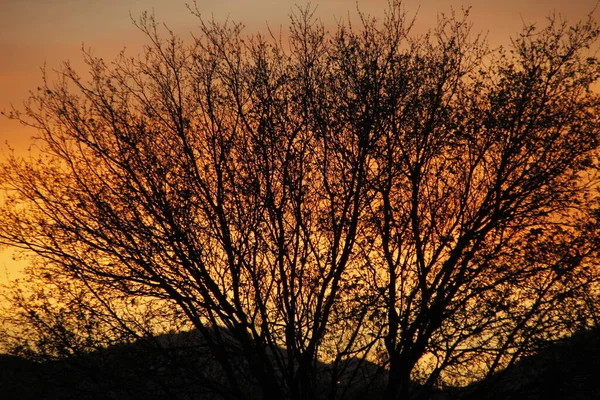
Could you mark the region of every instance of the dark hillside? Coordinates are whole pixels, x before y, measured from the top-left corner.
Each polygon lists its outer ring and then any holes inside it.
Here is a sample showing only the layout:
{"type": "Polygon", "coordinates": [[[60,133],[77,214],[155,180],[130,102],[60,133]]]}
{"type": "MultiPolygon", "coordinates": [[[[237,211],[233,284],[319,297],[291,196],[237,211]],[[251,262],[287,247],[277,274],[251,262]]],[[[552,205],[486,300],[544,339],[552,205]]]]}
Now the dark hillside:
{"type": "MultiPolygon", "coordinates": [[[[14,356],[0,355],[0,399],[29,400],[112,399],[116,400],[209,399],[227,399],[227,384],[218,385],[220,369],[195,332],[161,336],[136,343],[117,346],[101,351],[60,361],[37,363],[14,356]]],[[[464,400],[487,399],[493,400],[516,399],[533,400],[558,399],[573,400],[600,399],[600,330],[583,332],[550,345],[538,354],[524,358],[509,369],[460,391],[439,392],[431,398],[464,400]]],[[[384,380],[383,371],[373,364],[352,359],[338,366],[344,372],[337,378],[341,384],[338,395],[348,399],[379,398],[382,393],[377,387],[384,380]],[[354,384],[344,391],[351,377],[355,378],[354,384]]],[[[241,359],[232,347],[231,357],[240,361],[235,363],[247,387],[247,394],[258,398],[258,393],[241,359]]],[[[323,364],[319,366],[323,379],[331,379],[333,365],[323,364]]]]}
{"type": "Polygon", "coordinates": [[[41,366],[38,364],[19,357],[4,354],[0,354],[0,397],[4,399],[15,399],[15,400],[40,398],[37,388],[40,386],[38,372],[41,366]]]}
{"type": "MultiPolygon", "coordinates": [[[[0,356],[0,399],[37,400],[102,399],[127,400],[198,399],[215,400],[228,398],[228,386],[220,367],[208,350],[200,336],[195,331],[150,338],[134,343],[115,346],[95,353],[75,356],[59,361],[36,363],[18,357],[5,355],[0,356]]],[[[374,375],[381,376],[381,369],[370,363],[351,359],[338,365],[335,380],[340,383],[337,395],[349,399],[358,399],[372,393],[370,386],[374,375]]],[[[228,350],[249,398],[259,398],[259,393],[235,347],[228,350]]],[[[332,379],[333,365],[322,364],[318,367],[321,371],[320,377],[325,380],[332,379]]]]}
{"type": "Polygon", "coordinates": [[[509,399],[537,400],[554,399],[573,400],[600,399],[600,330],[581,332],[569,338],[564,339],[549,346],[537,354],[524,358],[513,366],[487,380],[474,385],[467,390],[462,396],[455,396],[461,399],[488,399],[492,400],[509,399]]]}

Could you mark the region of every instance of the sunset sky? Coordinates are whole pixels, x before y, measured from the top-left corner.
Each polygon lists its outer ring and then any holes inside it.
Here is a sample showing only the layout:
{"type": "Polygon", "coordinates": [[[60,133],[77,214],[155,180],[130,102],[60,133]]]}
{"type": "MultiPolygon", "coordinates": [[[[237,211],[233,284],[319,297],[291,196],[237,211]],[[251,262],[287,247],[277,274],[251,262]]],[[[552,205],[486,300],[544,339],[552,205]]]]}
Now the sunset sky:
{"type": "MultiPolygon", "coordinates": [[[[81,47],[91,48],[93,54],[111,60],[125,46],[129,55],[137,54],[145,38],[132,24],[130,15],[135,18],[145,10],[154,11],[156,18],[187,39],[195,31],[198,21],[186,8],[185,1],[161,0],[0,0],[0,110],[7,110],[12,103],[18,108],[28,96],[28,92],[38,86],[41,80],[40,68],[45,64],[48,71],[59,68],[62,61],[70,60],[82,74],[81,47]]],[[[421,31],[434,26],[437,13],[470,6],[474,33],[487,33],[491,45],[507,44],[510,36],[519,32],[523,22],[544,22],[544,18],[553,10],[564,15],[571,23],[584,18],[596,6],[597,0],[510,0],[500,1],[478,0],[412,0],[404,2],[410,16],[418,11],[416,30],[421,31]]],[[[197,5],[203,16],[221,21],[227,18],[245,23],[247,34],[269,27],[287,26],[289,14],[296,4],[306,4],[297,0],[257,0],[253,1],[231,0],[208,1],[198,0],[197,5]]],[[[25,154],[35,132],[0,116],[0,161],[7,150],[6,142],[20,154],[25,154]]],[[[333,27],[335,18],[355,14],[356,0],[321,0],[311,2],[319,7],[317,13],[327,26],[333,27]]],[[[360,10],[372,15],[381,15],[388,0],[359,1],[360,10]]],[[[16,271],[20,264],[12,261],[5,254],[0,253],[0,283],[5,279],[5,270],[16,271]]]]}
{"type": "MultiPolygon", "coordinates": [[[[185,38],[196,29],[197,19],[186,9],[186,1],[142,0],[0,0],[0,95],[0,109],[7,109],[11,103],[18,106],[27,98],[29,90],[34,89],[41,80],[40,67],[45,64],[48,71],[60,67],[61,62],[69,60],[81,70],[81,47],[92,48],[93,54],[111,59],[125,46],[129,54],[137,54],[145,38],[132,24],[130,16],[137,17],[145,10],[154,11],[157,18],[185,38]]],[[[523,21],[543,23],[545,17],[553,10],[563,13],[571,22],[583,18],[594,8],[597,0],[513,0],[499,1],[477,0],[410,0],[405,3],[410,14],[418,11],[417,30],[424,30],[435,25],[436,13],[472,6],[471,14],[475,33],[486,32],[492,45],[500,44],[519,31],[523,21]]],[[[295,0],[258,0],[254,1],[222,0],[218,2],[199,0],[196,5],[207,19],[214,15],[216,20],[230,19],[244,22],[247,34],[265,28],[267,23],[272,27],[287,26],[288,15],[295,5],[303,3],[295,0]]],[[[0,123],[0,141],[3,146],[5,141],[20,151],[25,151],[34,132],[24,129],[17,123],[1,118],[0,123]]],[[[318,14],[327,25],[333,25],[336,17],[345,17],[349,11],[354,14],[357,3],[353,0],[323,0],[311,2],[318,7],[318,14]]],[[[360,8],[371,15],[381,15],[388,0],[359,1],[360,8]]]]}

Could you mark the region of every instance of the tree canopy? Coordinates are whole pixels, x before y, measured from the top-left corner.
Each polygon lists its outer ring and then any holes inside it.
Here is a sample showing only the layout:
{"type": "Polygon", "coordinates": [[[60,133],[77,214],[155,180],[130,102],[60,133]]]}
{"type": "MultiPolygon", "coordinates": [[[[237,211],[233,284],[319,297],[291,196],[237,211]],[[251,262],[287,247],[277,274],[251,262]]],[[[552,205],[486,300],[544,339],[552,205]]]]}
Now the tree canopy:
{"type": "Polygon", "coordinates": [[[597,309],[599,96],[591,89],[600,75],[594,49],[600,31],[592,17],[572,26],[552,15],[544,27],[525,26],[509,48],[489,49],[483,37],[473,34],[467,12],[441,16],[433,30],[420,35],[410,32],[414,22],[394,0],[381,21],[359,13],[359,25],[341,21],[334,32],[327,31],[308,7],[291,15],[288,35],[244,36],[240,24],[200,20],[200,28],[188,43],[145,14],[135,24],[149,39],[143,53],[133,58],[123,53],[110,63],[85,53],[88,77],[82,77],[67,64],[9,115],[39,130],[38,152],[27,158],[9,156],[0,168],[0,242],[33,253],[28,282],[13,288],[12,345],[17,350],[57,358],[174,330],[195,330],[204,337],[218,372],[198,371],[218,395],[228,398],[346,399],[365,363],[379,364],[384,399],[427,396],[427,388],[462,384],[491,375],[547,342],[596,323],[597,309]],[[236,372],[242,364],[251,374],[243,378],[236,372]]]}

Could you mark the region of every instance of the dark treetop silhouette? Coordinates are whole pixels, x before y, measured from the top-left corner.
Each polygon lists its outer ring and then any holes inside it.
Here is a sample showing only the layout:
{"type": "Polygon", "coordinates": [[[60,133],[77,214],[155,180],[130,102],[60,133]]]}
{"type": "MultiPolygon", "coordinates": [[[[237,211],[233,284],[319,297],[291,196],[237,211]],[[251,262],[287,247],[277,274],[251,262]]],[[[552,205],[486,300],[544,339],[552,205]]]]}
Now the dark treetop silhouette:
{"type": "Polygon", "coordinates": [[[189,45],[169,31],[164,40],[153,17],[144,15],[136,23],[150,43],[137,59],[122,54],[111,64],[86,54],[90,78],[82,78],[67,65],[34,93],[22,111],[14,110],[10,116],[39,129],[38,152],[28,160],[10,156],[1,168],[0,242],[35,253],[27,284],[14,288],[10,346],[36,356],[62,357],[172,329],[193,329],[202,334],[218,366],[211,388],[227,398],[304,399],[343,398],[351,385],[352,367],[367,359],[384,367],[386,399],[426,396],[428,387],[464,384],[493,373],[532,351],[537,343],[558,338],[592,322],[596,307],[597,206],[596,177],[600,102],[590,87],[599,76],[600,68],[591,50],[600,31],[592,18],[571,27],[553,15],[544,28],[526,27],[508,49],[489,50],[483,39],[470,33],[468,14],[443,16],[427,35],[415,35],[400,3],[393,1],[381,23],[359,13],[360,28],[343,22],[330,35],[307,8],[292,15],[289,36],[241,36],[241,25],[203,21],[189,45]],[[241,356],[232,360],[227,350],[233,341],[241,356]],[[241,364],[252,373],[247,380],[236,373],[241,364]],[[328,374],[320,374],[320,361],[331,365],[328,374]]]}

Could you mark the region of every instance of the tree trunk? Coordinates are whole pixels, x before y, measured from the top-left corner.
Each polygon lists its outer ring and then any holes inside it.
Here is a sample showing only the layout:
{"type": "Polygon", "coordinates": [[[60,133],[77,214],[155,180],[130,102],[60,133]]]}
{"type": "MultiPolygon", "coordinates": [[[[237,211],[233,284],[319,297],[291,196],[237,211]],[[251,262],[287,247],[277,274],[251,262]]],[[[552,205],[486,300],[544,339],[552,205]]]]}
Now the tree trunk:
{"type": "Polygon", "coordinates": [[[410,373],[411,369],[406,367],[402,361],[401,358],[396,356],[390,360],[390,367],[387,385],[384,394],[383,400],[405,400],[409,398],[410,386],[410,373]]]}
{"type": "Polygon", "coordinates": [[[316,399],[315,380],[311,361],[302,358],[296,376],[295,384],[293,389],[292,398],[295,400],[312,400],[316,399]]]}

